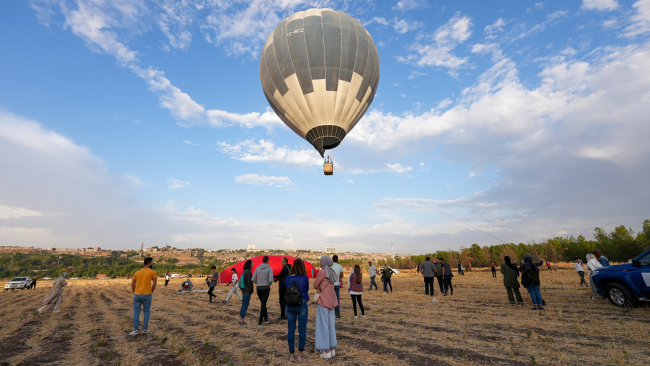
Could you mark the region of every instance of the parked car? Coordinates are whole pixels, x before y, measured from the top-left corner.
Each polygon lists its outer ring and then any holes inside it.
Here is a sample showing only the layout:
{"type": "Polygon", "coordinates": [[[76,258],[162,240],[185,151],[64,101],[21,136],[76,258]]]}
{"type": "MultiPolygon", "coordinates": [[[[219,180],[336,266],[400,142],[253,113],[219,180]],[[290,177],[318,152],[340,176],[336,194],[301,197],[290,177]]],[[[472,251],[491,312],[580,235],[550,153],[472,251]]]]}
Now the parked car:
{"type": "Polygon", "coordinates": [[[650,249],[636,257],[626,264],[606,266],[595,270],[591,278],[599,294],[608,299],[613,305],[624,307],[634,307],[643,301],[650,301],[650,249]]]}
{"type": "Polygon", "coordinates": [[[32,279],[29,277],[16,277],[12,279],[6,284],[5,285],[4,289],[22,289],[22,290],[30,288],[30,287],[32,283],[32,279]]]}
{"type": "Polygon", "coordinates": [[[74,277],[70,278],[72,280],[76,280],[80,278],[78,277],[74,277]]]}
{"type": "Polygon", "coordinates": [[[44,277],[43,280],[52,280],[52,278],[50,277],[44,277]]]}

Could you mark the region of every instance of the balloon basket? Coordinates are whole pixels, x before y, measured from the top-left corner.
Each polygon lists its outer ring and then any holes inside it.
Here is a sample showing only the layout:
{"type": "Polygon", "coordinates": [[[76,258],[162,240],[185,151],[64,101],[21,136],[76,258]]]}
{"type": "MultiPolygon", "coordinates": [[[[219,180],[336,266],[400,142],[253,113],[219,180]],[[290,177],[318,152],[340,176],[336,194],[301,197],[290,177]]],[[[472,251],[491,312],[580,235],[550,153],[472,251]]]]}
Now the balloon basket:
{"type": "Polygon", "coordinates": [[[333,175],[333,164],[331,163],[328,163],[324,164],[324,175],[333,175]]]}

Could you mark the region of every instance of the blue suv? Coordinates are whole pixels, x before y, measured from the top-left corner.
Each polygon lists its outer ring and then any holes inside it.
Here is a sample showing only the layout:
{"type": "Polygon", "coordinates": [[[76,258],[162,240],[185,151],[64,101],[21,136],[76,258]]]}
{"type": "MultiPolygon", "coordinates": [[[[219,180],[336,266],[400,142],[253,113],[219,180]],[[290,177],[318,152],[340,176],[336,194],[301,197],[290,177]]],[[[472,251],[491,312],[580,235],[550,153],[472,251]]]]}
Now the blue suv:
{"type": "Polygon", "coordinates": [[[604,297],[609,299],[612,304],[623,307],[628,306],[635,307],[642,301],[650,301],[650,249],[635,258],[626,264],[608,266],[597,269],[591,278],[594,283],[599,294],[604,297]]]}

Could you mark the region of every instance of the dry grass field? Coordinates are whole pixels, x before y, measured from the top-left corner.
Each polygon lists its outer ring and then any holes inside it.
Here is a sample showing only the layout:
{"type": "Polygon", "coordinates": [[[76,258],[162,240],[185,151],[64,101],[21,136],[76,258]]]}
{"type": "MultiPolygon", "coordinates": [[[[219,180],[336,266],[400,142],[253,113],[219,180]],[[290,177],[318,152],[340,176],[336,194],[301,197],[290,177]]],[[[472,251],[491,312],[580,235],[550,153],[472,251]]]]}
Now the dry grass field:
{"type": "MultiPolygon", "coordinates": [[[[579,282],[576,272],[568,269],[542,273],[542,294],[548,304],[545,312],[531,311],[529,296],[525,292],[526,307],[509,306],[501,277],[493,280],[489,272],[476,271],[454,278],[455,295],[442,298],[436,291],[437,303],[424,296],[421,277],[414,273],[401,274],[393,278],[394,293],[385,295],[380,291],[366,291],[363,296],[367,311],[365,319],[354,319],[350,297],[342,294],[342,318],[337,321],[339,348],[335,359],[322,361],[315,352],[308,352],[303,364],[372,365],[585,365],[650,365],[650,308],[619,309],[602,300],[589,300],[589,290],[578,286],[579,282]]],[[[225,297],[224,285],[218,285],[219,304],[208,307],[205,293],[175,294],[182,280],[173,280],[168,287],[159,286],[154,295],[150,325],[151,335],[129,337],[132,321],[132,297],[127,279],[111,280],[69,280],[69,285],[64,291],[61,313],[35,313],[52,282],[40,280],[36,290],[2,292],[0,299],[0,365],[262,365],[287,364],[286,323],[275,320],[279,315],[276,286],[269,301],[270,325],[256,327],[259,303],[254,293],[248,315],[249,325],[244,327],[237,324],[240,301],[236,298],[226,305],[219,303],[225,297]]],[[[315,308],[310,305],[307,350],[313,350],[315,308]]],[[[197,278],[195,288],[206,288],[204,282],[197,278]]]]}

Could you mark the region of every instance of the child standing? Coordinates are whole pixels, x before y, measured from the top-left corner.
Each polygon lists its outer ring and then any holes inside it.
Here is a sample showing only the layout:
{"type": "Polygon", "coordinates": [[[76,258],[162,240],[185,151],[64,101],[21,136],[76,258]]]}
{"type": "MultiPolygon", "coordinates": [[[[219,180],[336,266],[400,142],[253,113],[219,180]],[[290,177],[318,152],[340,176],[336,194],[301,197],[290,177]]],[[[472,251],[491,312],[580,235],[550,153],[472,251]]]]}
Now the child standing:
{"type": "Polygon", "coordinates": [[[580,277],[581,283],[580,281],[580,286],[583,286],[583,283],[586,288],[588,286],[585,280],[584,275],[584,271],[583,264],[580,258],[576,256],[575,258],[574,256],[574,265],[575,269],[579,275],[580,277]]]}

